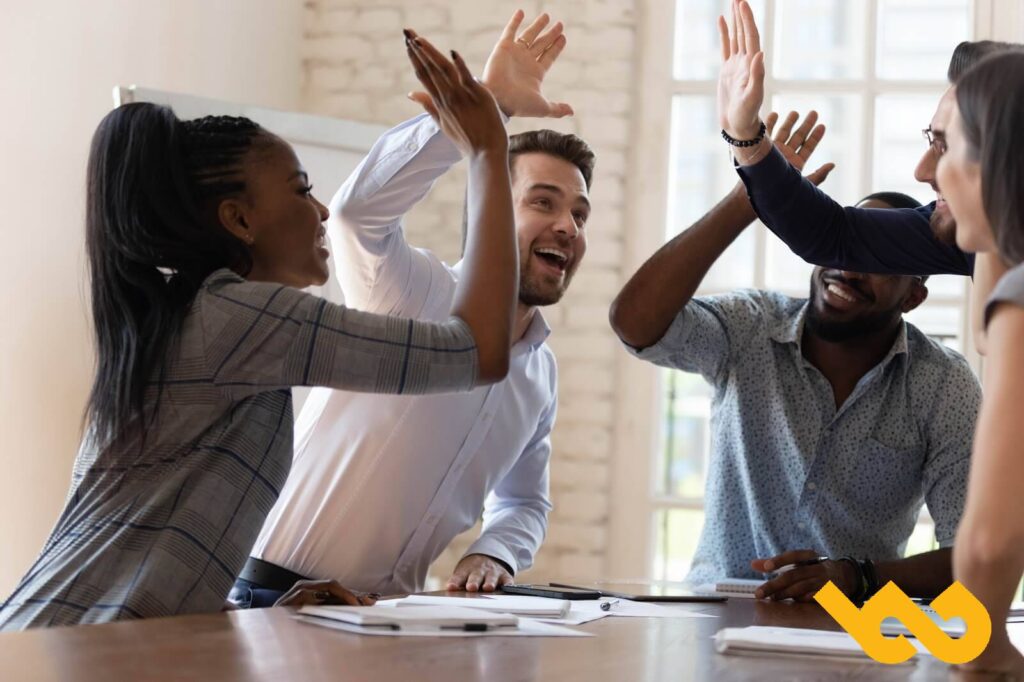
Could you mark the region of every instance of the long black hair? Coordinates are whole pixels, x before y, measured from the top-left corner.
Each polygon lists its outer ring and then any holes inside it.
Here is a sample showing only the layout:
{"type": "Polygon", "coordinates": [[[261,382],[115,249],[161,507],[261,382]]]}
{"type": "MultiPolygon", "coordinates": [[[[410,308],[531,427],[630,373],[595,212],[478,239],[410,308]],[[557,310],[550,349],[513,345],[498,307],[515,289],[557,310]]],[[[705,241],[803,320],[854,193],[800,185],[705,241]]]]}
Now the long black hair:
{"type": "Polygon", "coordinates": [[[1024,52],[1012,51],[992,55],[982,60],[962,76],[957,86],[957,100],[969,155],[980,163],[982,203],[1003,260],[1014,265],[1024,262],[1024,166],[1021,155],[1024,133],[1021,127],[1024,120],[1024,52]]]}
{"type": "Polygon", "coordinates": [[[132,103],[117,108],[103,118],[92,140],[87,175],[86,246],[91,279],[92,311],[97,355],[96,372],[85,414],[88,435],[102,444],[117,436],[135,418],[142,416],[146,384],[157,374],[193,298],[207,275],[220,268],[231,267],[244,275],[251,267],[251,256],[245,244],[220,226],[216,216],[219,200],[246,191],[242,166],[246,154],[264,131],[250,119],[220,116],[181,122],[168,107],[145,103],[132,103]]]}

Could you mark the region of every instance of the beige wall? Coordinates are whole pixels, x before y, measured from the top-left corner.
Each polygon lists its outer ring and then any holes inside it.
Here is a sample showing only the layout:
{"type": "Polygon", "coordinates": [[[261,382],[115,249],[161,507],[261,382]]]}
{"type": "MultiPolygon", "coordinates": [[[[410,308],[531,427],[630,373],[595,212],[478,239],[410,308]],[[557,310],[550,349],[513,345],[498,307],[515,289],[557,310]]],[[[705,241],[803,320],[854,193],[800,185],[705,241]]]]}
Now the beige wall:
{"type": "Polygon", "coordinates": [[[61,508],[78,439],[79,419],[90,379],[92,360],[87,313],[83,247],[84,171],[90,135],[110,106],[112,86],[134,84],[286,109],[298,108],[301,85],[299,52],[302,12],[300,0],[51,0],[45,3],[3,2],[0,33],[0,207],[0,424],[0,598],[7,594],[33,560],[61,508]]]}
{"type": "MultiPolygon", "coordinates": [[[[607,307],[619,287],[627,229],[625,215],[636,62],[636,13],[634,0],[391,0],[307,0],[305,13],[304,66],[307,75],[304,108],[315,113],[393,125],[420,112],[403,95],[416,85],[399,33],[404,25],[413,28],[445,49],[456,48],[479,74],[501,28],[518,6],[531,18],[543,10],[568,24],[568,46],[547,78],[551,97],[572,103],[579,115],[558,121],[513,120],[512,133],[542,126],[579,134],[596,149],[597,165],[591,196],[593,205],[588,253],[563,303],[544,311],[554,331],[550,341],[560,368],[559,411],[553,438],[552,495],[555,506],[547,539],[527,580],[555,577],[594,578],[605,575],[609,548],[608,521],[613,513],[610,492],[615,444],[615,419],[621,387],[615,361],[623,352],[607,323],[607,307]]],[[[406,227],[410,241],[453,261],[459,256],[465,175],[460,167],[438,182],[430,196],[415,209],[406,227]]],[[[476,533],[475,529],[457,540],[434,567],[433,576],[444,578],[476,533]]]]}

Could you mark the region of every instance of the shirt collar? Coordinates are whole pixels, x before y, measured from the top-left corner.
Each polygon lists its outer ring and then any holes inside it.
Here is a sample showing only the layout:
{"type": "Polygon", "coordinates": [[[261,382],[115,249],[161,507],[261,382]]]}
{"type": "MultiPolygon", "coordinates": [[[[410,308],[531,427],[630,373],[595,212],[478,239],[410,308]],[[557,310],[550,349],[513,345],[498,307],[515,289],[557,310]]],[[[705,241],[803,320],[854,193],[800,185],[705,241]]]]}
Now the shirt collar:
{"type": "MultiPolygon", "coordinates": [[[[776,319],[769,331],[769,336],[774,340],[781,343],[793,343],[800,348],[805,321],[810,302],[806,301],[796,312],[791,315],[776,319]]],[[[889,352],[880,364],[884,364],[896,355],[908,353],[907,325],[906,320],[901,320],[898,335],[889,352]]]]}

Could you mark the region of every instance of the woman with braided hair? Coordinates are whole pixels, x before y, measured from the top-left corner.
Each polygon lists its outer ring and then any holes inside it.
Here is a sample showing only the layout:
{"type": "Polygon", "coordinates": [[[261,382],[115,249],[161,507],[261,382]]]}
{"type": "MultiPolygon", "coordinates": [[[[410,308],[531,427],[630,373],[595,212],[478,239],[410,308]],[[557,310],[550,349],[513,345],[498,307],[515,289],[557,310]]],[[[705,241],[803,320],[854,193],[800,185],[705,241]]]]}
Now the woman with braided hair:
{"type": "MultiPolygon", "coordinates": [[[[469,216],[471,228],[463,273],[447,321],[432,323],[361,313],[302,292],[298,288],[324,283],[328,275],[324,231],[327,209],[313,197],[306,174],[289,144],[245,118],[218,117],[181,122],[166,106],[130,103],[105,116],[94,136],[89,160],[86,231],[97,355],[96,373],[85,416],[85,428],[64,510],[34,565],[0,607],[0,630],[219,611],[289,471],[292,453],[292,385],[317,385],[372,392],[419,393],[463,390],[502,379],[507,371],[518,270],[513,224],[506,135],[494,100],[453,52],[453,64],[420,37],[408,48],[418,76],[432,97],[422,103],[469,160],[469,216]]],[[[322,587],[318,601],[360,601],[337,585],[322,587]]]]}

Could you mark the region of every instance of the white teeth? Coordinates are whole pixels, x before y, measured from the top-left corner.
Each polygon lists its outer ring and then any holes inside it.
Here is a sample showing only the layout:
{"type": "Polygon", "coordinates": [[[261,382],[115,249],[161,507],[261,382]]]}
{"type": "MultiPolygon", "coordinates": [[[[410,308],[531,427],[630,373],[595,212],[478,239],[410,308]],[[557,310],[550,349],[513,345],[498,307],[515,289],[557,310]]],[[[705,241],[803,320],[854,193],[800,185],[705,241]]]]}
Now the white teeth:
{"type": "Polygon", "coordinates": [[[564,252],[555,249],[549,248],[539,248],[535,250],[535,253],[540,254],[552,255],[559,259],[563,263],[568,261],[568,255],[564,252]]]}
{"type": "Polygon", "coordinates": [[[844,292],[838,285],[834,284],[829,284],[827,288],[828,291],[838,297],[849,302],[854,303],[858,300],[844,292]]]}

